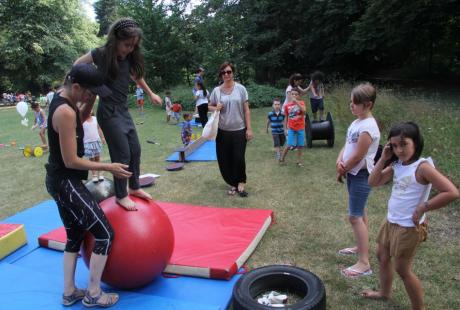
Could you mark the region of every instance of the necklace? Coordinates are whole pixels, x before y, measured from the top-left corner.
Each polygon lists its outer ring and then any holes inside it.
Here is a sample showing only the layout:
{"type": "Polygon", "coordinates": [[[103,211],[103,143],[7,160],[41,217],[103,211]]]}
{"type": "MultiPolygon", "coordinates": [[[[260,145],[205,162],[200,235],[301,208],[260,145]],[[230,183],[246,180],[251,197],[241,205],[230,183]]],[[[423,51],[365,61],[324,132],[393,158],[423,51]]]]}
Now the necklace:
{"type": "Polygon", "coordinates": [[[230,87],[229,87],[225,85],[226,84],[222,85],[221,90],[224,94],[228,95],[232,93],[235,85],[235,82],[233,81],[230,87]]]}

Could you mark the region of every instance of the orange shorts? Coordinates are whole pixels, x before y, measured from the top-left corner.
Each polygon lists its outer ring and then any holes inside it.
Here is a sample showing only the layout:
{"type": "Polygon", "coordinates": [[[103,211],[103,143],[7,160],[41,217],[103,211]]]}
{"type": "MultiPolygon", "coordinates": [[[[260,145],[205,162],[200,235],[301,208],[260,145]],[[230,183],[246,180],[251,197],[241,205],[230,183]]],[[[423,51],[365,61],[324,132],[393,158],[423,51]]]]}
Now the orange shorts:
{"type": "Polygon", "coordinates": [[[144,105],[144,99],[138,99],[137,101],[137,105],[142,106],[144,105]]]}
{"type": "Polygon", "coordinates": [[[417,227],[403,227],[389,222],[385,220],[380,228],[377,239],[377,243],[389,249],[391,257],[398,257],[411,258],[415,256],[416,249],[421,242],[425,241],[427,237],[428,225],[426,220],[417,227]]]}

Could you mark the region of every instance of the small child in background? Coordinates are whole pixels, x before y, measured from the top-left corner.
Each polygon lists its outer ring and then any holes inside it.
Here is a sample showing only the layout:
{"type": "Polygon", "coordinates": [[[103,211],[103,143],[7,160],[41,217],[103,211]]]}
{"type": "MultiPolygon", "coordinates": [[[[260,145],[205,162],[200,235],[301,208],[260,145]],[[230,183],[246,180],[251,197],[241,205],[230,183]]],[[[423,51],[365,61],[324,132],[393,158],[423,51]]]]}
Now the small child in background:
{"type": "Polygon", "coordinates": [[[178,124],[180,117],[180,113],[182,110],[182,104],[181,106],[180,102],[174,102],[172,106],[172,108],[173,116],[176,120],[178,124]]]}
{"type": "Polygon", "coordinates": [[[166,91],[165,94],[166,95],[164,99],[166,114],[166,122],[169,124],[172,113],[172,106],[171,93],[170,91],[166,91]]]}
{"type": "Polygon", "coordinates": [[[275,98],[273,101],[273,110],[268,113],[266,128],[266,132],[268,133],[269,125],[271,128],[272,136],[273,138],[274,146],[276,153],[276,160],[280,160],[283,149],[286,139],[284,132],[284,128],[283,125],[285,117],[281,110],[281,104],[279,98],[275,98]]]}
{"type": "Polygon", "coordinates": [[[192,126],[191,122],[192,118],[192,115],[188,113],[184,113],[183,115],[184,121],[181,126],[181,138],[184,145],[185,146],[186,146],[191,143],[192,130],[192,126]]]}
{"type": "Polygon", "coordinates": [[[290,149],[292,150],[297,149],[297,166],[302,167],[302,150],[305,145],[305,112],[306,110],[304,101],[300,100],[301,91],[296,86],[290,90],[291,101],[287,103],[284,107],[284,116],[285,114],[284,124],[287,131],[288,138],[287,139],[287,147],[285,147],[281,157],[279,160],[280,164],[284,164],[287,153],[290,149]]]}
{"type": "MultiPolygon", "coordinates": [[[[102,148],[102,144],[105,144],[104,136],[101,129],[98,124],[96,117],[91,112],[91,116],[83,123],[84,137],[83,139],[85,152],[85,156],[91,161],[100,162],[100,156],[102,148]]],[[[91,170],[92,178],[92,182],[96,183],[105,179],[100,173],[100,171],[91,170]]]]}
{"type": "Polygon", "coordinates": [[[317,111],[319,110],[320,117],[320,121],[323,122],[324,106],[324,84],[323,86],[324,74],[319,71],[315,71],[311,76],[311,81],[308,87],[309,91],[310,99],[310,103],[313,116],[313,121],[316,122],[317,120],[317,111]]]}
{"type": "Polygon", "coordinates": [[[387,142],[383,150],[382,155],[369,176],[369,185],[373,187],[384,185],[393,180],[392,192],[388,204],[387,220],[382,224],[377,239],[377,255],[379,263],[380,289],[376,291],[366,290],[360,293],[363,297],[377,299],[385,299],[391,297],[393,265],[403,281],[406,291],[409,296],[413,309],[425,309],[421,282],[411,269],[417,246],[427,238],[427,226],[426,213],[443,207],[459,198],[459,191],[452,182],[435,168],[431,158],[420,158],[423,148],[423,139],[417,124],[408,122],[391,127],[387,142]],[[432,185],[436,188],[437,194],[429,198],[432,185]]]}
{"type": "Polygon", "coordinates": [[[144,114],[144,91],[139,84],[136,87],[136,100],[139,113],[142,117],[144,114]]]}
{"type": "Polygon", "coordinates": [[[46,137],[47,122],[45,113],[40,107],[39,103],[35,101],[31,102],[31,107],[34,112],[34,116],[35,120],[34,125],[30,128],[33,130],[38,127],[39,129],[39,135],[42,142],[41,148],[46,149],[48,148],[46,137]]]}

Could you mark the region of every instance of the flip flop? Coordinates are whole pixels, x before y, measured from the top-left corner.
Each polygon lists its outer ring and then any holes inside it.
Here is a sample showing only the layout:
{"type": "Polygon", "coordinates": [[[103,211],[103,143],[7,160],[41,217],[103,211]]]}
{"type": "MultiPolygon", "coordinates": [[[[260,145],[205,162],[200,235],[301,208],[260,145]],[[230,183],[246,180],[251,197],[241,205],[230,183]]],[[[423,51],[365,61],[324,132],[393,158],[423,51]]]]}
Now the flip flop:
{"type": "Polygon", "coordinates": [[[70,306],[81,300],[85,297],[86,292],[85,290],[76,288],[72,294],[67,296],[63,295],[62,298],[61,304],[64,306],[70,306]]]}
{"type": "Polygon", "coordinates": [[[365,276],[372,275],[372,271],[370,268],[366,270],[361,272],[352,268],[353,267],[349,267],[344,269],[343,270],[342,268],[341,273],[345,278],[350,279],[356,279],[360,277],[365,276]],[[348,273],[351,273],[350,272],[355,274],[353,275],[348,273]]]}
{"type": "Polygon", "coordinates": [[[354,249],[350,247],[351,248],[345,248],[338,251],[339,256],[340,255],[344,255],[346,256],[351,255],[355,255],[357,254],[357,250],[354,249]]]}

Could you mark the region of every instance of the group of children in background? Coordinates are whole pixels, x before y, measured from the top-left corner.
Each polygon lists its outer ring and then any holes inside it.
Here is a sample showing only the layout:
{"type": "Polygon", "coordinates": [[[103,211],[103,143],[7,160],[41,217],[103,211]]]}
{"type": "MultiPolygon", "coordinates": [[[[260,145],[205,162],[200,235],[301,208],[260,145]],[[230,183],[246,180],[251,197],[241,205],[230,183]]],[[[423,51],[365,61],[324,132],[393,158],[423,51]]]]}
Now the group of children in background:
{"type": "Polygon", "coordinates": [[[309,93],[311,110],[313,115],[313,122],[317,122],[317,111],[321,112],[319,121],[323,121],[324,107],[324,89],[323,82],[324,76],[322,72],[317,71],[312,74],[310,83],[308,87],[304,89],[300,86],[302,81],[302,76],[298,73],[291,75],[288,86],[286,90],[286,97],[282,106],[279,98],[273,99],[273,109],[268,115],[266,132],[271,125],[271,129],[276,156],[280,164],[285,164],[285,160],[287,155],[290,150],[297,150],[297,166],[302,167],[302,151],[305,145],[305,121],[306,109],[305,102],[301,99],[301,95],[309,93]],[[287,135],[287,146],[284,147],[286,140],[287,135]]]}

